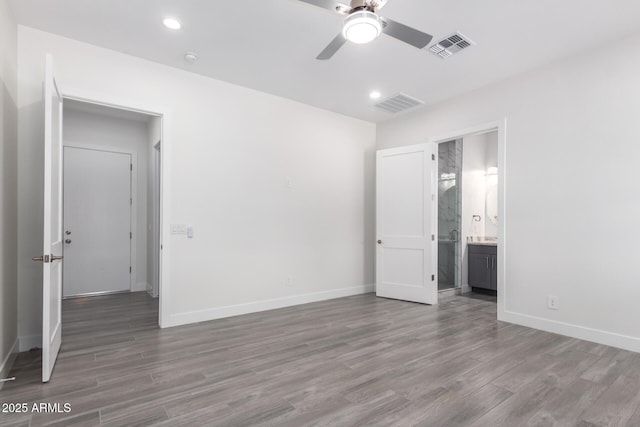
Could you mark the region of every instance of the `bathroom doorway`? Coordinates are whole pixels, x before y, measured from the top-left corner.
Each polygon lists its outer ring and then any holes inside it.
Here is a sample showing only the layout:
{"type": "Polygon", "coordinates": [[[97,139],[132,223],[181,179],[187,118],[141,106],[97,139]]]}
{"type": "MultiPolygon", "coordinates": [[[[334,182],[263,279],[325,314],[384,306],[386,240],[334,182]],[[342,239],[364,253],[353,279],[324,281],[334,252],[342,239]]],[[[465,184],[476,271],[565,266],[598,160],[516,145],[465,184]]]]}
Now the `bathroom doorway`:
{"type": "Polygon", "coordinates": [[[445,291],[460,287],[460,266],[461,258],[460,254],[461,246],[460,238],[461,234],[461,213],[462,209],[461,186],[462,149],[463,139],[454,140],[438,143],[438,284],[438,291],[445,291]]]}
{"type": "Polygon", "coordinates": [[[454,139],[444,140],[438,143],[438,282],[439,293],[465,293],[472,290],[481,292],[488,291],[495,294],[497,286],[498,194],[498,131],[494,129],[462,135],[454,139]]]}

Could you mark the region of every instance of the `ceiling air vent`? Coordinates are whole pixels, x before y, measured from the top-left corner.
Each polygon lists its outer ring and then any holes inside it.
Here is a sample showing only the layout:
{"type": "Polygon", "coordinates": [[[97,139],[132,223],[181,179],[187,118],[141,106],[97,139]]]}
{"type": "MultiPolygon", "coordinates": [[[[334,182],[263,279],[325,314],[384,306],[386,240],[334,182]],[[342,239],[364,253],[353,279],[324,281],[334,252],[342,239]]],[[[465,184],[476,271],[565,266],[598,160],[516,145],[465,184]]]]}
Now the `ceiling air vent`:
{"type": "Polygon", "coordinates": [[[444,59],[457,53],[475,44],[475,43],[460,33],[455,33],[428,47],[428,50],[440,58],[444,59]]]}
{"type": "Polygon", "coordinates": [[[424,104],[424,102],[401,93],[400,93],[373,105],[377,108],[393,114],[399,113],[416,107],[424,104]]]}

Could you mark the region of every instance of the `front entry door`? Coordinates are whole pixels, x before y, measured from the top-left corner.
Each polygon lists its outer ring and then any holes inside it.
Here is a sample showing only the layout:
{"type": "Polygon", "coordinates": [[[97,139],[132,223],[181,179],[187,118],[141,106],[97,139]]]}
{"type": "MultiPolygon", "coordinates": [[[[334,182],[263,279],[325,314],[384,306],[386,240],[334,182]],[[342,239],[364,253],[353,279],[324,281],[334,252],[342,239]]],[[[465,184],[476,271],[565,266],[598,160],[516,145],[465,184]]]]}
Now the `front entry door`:
{"type": "Polygon", "coordinates": [[[131,287],[131,210],[132,206],[131,185],[131,154],[86,148],[64,147],[64,224],[65,236],[64,253],[65,259],[64,296],[95,295],[113,292],[129,291],[131,287]]]}
{"type": "Polygon", "coordinates": [[[377,246],[376,257],[376,296],[430,304],[437,304],[438,293],[435,268],[436,245],[435,236],[435,188],[437,167],[435,154],[436,144],[423,144],[412,146],[377,151],[376,208],[377,246]]]}

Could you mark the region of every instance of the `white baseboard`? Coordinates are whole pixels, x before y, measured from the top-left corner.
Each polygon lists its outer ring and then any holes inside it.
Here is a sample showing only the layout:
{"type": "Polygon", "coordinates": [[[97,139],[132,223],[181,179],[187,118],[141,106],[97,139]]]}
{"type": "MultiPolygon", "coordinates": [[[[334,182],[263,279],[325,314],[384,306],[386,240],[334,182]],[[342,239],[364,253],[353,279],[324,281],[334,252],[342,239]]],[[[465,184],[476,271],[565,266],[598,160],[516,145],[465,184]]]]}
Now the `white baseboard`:
{"type": "Polygon", "coordinates": [[[131,287],[131,292],[136,292],[147,291],[147,290],[149,286],[146,282],[139,282],[137,283],[131,287]]]}
{"type": "Polygon", "coordinates": [[[557,334],[593,342],[622,349],[636,352],[640,352],[640,338],[595,329],[542,318],[508,311],[500,312],[499,310],[498,320],[516,324],[557,334]]]}
{"type": "Polygon", "coordinates": [[[331,290],[284,297],[235,305],[218,307],[208,309],[170,315],[167,327],[177,326],[252,313],[297,305],[362,294],[373,292],[375,285],[363,285],[351,287],[331,290]]]}
{"type": "MultiPolygon", "coordinates": [[[[0,365],[0,379],[8,378],[9,374],[17,355],[18,339],[16,338],[8,353],[0,365]]],[[[0,382],[0,391],[2,388],[5,382],[0,382]]]]}
{"type": "Polygon", "coordinates": [[[42,335],[31,335],[27,336],[19,337],[18,342],[19,352],[28,351],[34,348],[42,348],[42,335]]]}

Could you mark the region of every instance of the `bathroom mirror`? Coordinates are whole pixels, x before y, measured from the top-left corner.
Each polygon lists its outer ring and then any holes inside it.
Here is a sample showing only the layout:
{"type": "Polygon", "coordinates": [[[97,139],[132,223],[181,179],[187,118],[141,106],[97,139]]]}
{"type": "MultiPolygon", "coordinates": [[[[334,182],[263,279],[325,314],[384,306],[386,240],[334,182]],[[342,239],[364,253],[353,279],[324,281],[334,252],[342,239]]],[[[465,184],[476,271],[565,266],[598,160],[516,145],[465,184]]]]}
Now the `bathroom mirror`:
{"type": "Polygon", "coordinates": [[[498,181],[497,168],[492,167],[488,169],[486,177],[486,197],[485,210],[486,226],[485,234],[488,236],[497,236],[498,210],[498,181]]]}

